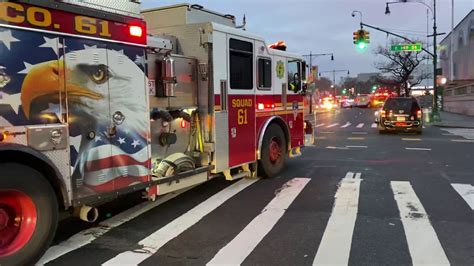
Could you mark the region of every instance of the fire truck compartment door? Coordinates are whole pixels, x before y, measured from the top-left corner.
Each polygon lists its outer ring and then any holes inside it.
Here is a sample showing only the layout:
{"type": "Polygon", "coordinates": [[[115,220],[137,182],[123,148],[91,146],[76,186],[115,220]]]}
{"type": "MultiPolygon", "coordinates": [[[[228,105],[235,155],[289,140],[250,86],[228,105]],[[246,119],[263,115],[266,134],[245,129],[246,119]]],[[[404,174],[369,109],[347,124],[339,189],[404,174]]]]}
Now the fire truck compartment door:
{"type": "Polygon", "coordinates": [[[229,167],[239,166],[256,160],[256,150],[255,91],[255,65],[254,44],[253,40],[248,40],[241,38],[233,37],[228,35],[229,55],[229,88],[227,105],[229,118],[228,130],[229,142],[229,167]]]}
{"type": "Polygon", "coordinates": [[[116,44],[106,44],[95,41],[71,38],[67,38],[65,44],[65,74],[70,130],[70,142],[73,147],[71,154],[72,176],[74,198],[79,198],[107,193],[145,181],[149,178],[147,133],[148,123],[146,80],[142,68],[133,61],[138,57],[144,55],[142,49],[116,44]]]}

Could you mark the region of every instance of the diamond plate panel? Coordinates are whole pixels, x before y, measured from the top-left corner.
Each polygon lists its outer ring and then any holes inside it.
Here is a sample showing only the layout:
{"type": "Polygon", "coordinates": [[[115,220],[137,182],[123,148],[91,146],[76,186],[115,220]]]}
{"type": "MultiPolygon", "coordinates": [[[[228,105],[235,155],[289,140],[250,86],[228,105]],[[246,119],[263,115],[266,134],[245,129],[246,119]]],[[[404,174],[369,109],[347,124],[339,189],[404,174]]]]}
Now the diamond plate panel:
{"type": "Polygon", "coordinates": [[[75,5],[82,6],[95,9],[113,13],[135,17],[140,17],[140,1],[136,0],[78,0],[63,0],[63,2],[75,5]]]}
{"type": "MultiPolygon", "coordinates": [[[[68,198],[66,204],[70,204],[72,198],[71,177],[70,154],[70,149],[68,144],[66,149],[58,150],[54,150],[46,151],[42,152],[45,156],[53,162],[61,175],[60,179],[61,178],[66,186],[67,194],[68,198]]],[[[21,126],[14,127],[6,127],[1,129],[13,133],[13,135],[9,135],[5,141],[7,143],[12,143],[21,145],[28,146],[28,142],[26,133],[27,129],[21,126]]],[[[70,134],[66,133],[66,137],[70,134]]]]}

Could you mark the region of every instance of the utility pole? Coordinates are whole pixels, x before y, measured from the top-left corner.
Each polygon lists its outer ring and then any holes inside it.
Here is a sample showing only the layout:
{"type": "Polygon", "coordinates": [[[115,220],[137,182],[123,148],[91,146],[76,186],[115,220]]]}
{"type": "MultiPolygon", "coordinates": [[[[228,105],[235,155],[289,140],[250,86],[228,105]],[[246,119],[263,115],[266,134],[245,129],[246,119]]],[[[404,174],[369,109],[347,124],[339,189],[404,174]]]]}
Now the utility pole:
{"type": "Polygon", "coordinates": [[[322,71],[318,72],[321,74],[322,73],[332,73],[333,75],[333,81],[332,88],[334,88],[334,97],[338,96],[337,95],[337,91],[335,78],[335,74],[338,72],[347,72],[347,75],[350,75],[350,71],[348,69],[338,70],[332,69],[334,70],[326,71],[322,71]]]}
{"type": "MultiPolygon", "coordinates": [[[[309,56],[310,63],[309,64],[309,73],[313,74],[312,73],[312,59],[313,57],[330,55],[331,57],[331,61],[334,61],[334,54],[332,53],[328,53],[312,54],[312,51],[310,51],[310,54],[306,55],[302,55],[305,56],[309,56]]],[[[311,93],[310,97],[309,108],[309,112],[312,113],[312,106],[313,96],[311,93]]]]}
{"type": "Polygon", "coordinates": [[[437,48],[437,34],[436,13],[436,0],[433,0],[433,14],[434,18],[433,27],[433,76],[433,83],[434,101],[433,120],[435,121],[439,121],[439,111],[438,100],[439,94],[438,96],[437,79],[437,48]]]}

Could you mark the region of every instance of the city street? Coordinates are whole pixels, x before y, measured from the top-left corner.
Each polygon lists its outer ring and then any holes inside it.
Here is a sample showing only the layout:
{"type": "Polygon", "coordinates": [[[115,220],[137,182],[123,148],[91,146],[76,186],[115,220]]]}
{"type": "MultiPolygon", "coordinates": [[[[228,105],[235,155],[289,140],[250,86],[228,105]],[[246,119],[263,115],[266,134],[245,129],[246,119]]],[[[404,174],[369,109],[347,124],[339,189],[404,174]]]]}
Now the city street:
{"type": "Polygon", "coordinates": [[[283,173],[274,179],[244,179],[233,182],[218,178],[188,190],[158,198],[156,202],[145,202],[133,207],[133,200],[119,202],[105,211],[100,223],[92,226],[77,221],[71,222],[67,220],[61,223],[53,245],[39,263],[50,265],[83,265],[86,259],[88,265],[202,265],[206,264],[281,265],[340,264],[365,265],[390,265],[435,264],[474,265],[474,189],[473,185],[474,129],[447,129],[426,125],[422,135],[406,134],[379,134],[373,123],[375,109],[335,109],[318,115],[315,124],[316,146],[304,148],[302,157],[289,159],[283,173]]]}

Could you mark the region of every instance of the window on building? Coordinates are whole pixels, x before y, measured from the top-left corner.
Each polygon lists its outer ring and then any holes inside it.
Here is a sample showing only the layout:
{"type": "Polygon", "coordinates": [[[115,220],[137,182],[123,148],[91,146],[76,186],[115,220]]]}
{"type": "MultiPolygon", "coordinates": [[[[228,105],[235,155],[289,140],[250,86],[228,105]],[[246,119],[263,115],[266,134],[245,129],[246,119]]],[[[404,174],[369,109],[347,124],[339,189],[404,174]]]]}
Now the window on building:
{"type": "Polygon", "coordinates": [[[270,59],[260,58],[258,60],[258,88],[261,89],[270,89],[272,85],[272,75],[271,77],[272,71],[272,63],[270,59]]]}
{"type": "Polygon", "coordinates": [[[253,44],[250,42],[243,41],[235,39],[230,39],[229,48],[230,46],[230,56],[229,60],[230,68],[230,87],[233,89],[242,89],[249,90],[253,89],[253,44]]]}

